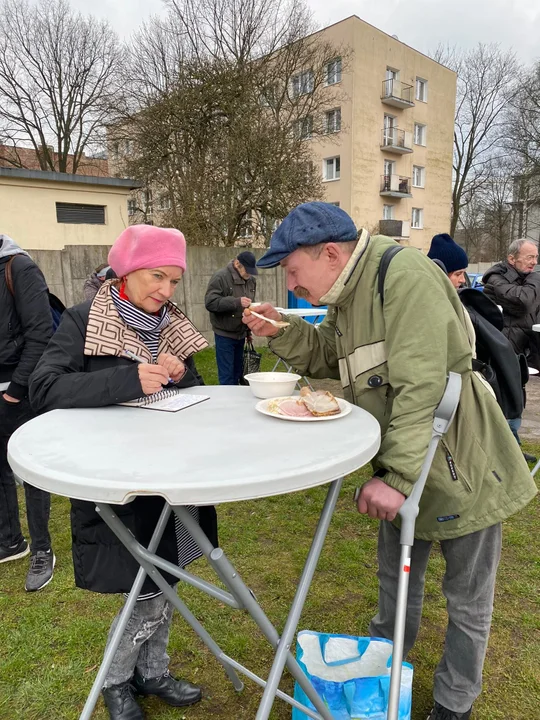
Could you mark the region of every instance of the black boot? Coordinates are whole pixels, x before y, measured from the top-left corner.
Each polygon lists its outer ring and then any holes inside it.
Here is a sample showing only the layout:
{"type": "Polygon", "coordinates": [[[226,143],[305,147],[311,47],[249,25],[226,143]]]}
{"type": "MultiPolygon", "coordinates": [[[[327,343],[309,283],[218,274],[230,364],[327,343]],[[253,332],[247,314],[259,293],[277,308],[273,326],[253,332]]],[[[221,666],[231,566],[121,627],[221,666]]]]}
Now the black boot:
{"type": "Polygon", "coordinates": [[[525,452],[522,453],[526,461],[531,464],[536,464],[537,460],[538,459],[534,456],[525,452]]]}
{"type": "Polygon", "coordinates": [[[202,699],[202,692],[201,688],[184,680],[177,680],[167,673],[158,678],[144,679],[136,670],[132,682],[136,692],[144,696],[150,695],[154,695],[158,697],[166,703],[174,707],[182,707],[191,705],[198,702],[202,699]]]}
{"type": "Polygon", "coordinates": [[[110,720],[144,720],[144,715],[142,710],[137,703],[134,697],[133,689],[130,682],[119,684],[102,690],[105,703],[109,711],[110,720]]]}

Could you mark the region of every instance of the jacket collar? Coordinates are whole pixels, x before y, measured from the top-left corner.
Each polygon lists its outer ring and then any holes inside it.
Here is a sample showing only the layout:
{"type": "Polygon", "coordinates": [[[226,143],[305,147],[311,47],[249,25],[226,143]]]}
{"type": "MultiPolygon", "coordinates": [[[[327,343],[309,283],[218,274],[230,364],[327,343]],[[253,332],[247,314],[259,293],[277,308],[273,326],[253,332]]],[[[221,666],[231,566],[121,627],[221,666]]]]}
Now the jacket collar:
{"type": "Polygon", "coordinates": [[[360,232],[357,245],[349,260],[338,278],[334,284],[324,296],[320,298],[320,304],[335,305],[340,305],[344,304],[353,292],[364,266],[367,252],[370,242],[370,235],[364,228],[360,232]]]}
{"type": "Polygon", "coordinates": [[[231,274],[233,282],[236,284],[241,284],[243,285],[248,281],[241,277],[241,276],[237,270],[234,266],[233,261],[231,261],[227,266],[228,269],[231,274]]]}

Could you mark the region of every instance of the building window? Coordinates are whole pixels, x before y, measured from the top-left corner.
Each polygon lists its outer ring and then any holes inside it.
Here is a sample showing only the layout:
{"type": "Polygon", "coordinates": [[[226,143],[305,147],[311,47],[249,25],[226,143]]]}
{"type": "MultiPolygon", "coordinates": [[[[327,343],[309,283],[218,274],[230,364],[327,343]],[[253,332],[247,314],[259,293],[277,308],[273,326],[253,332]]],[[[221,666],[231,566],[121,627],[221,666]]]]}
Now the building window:
{"type": "Polygon", "coordinates": [[[135,214],[137,209],[136,205],[136,201],[133,199],[128,199],[127,203],[128,215],[129,216],[131,216],[135,214]]]}
{"type": "Polygon", "coordinates": [[[308,70],[293,76],[291,83],[292,87],[292,96],[296,98],[302,95],[312,93],[314,89],[314,74],[312,70],[308,70]]]}
{"type": "Polygon", "coordinates": [[[148,189],[143,192],[143,200],[145,211],[145,213],[150,214],[153,212],[153,206],[152,191],[148,189]]]}
{"type": "Polygon", "coordinates": [[[415,229],[423,229],[423,209],[419,208],[412,208],[412,218],[411,227],[415,229]]]}
{"type": "Polygon", "coordinates": [[[309,139],[312,137],[313,129],[313,116],[309,115],[302,118],[296,121],[295,128],[295,137],[298,139],[309,139]]]}
{"type": "Polygon", "coordinates": [[[132,140],[124,140],[124,151],[126,155],[131,155],[133,152],[134,148],[134,144],[132,140]]]}
{"type": "Polygon", "coordinates": [[[275,107],[276,103],[277,95],[277,88],[275,84],[272,84],[265,87],[262,91],[260,97],[260,102],[262,106],[269,107],[275,107]]]}
{"type": "Polygon", "coordinates": [[[341,131],[341,108],[337,108],[332,110],[325,113],[325,133],[335,133],[341,131]]]}
{"type": "Polygon", "coordinates": [[[105,224],[105,206],[101,205],[92,205],[72,203],[68,203],[56,202],[56,214],[58,223],[77,224],[105,224]]]}
{"type": "Polygon", "coordinates": [[[340,177],[340,155],[335,157],[329,158],[324,159],[323,164],[323,179],[326,181],[338,180],[340,177]]]}
{"type": "Polygon", "coordinates": [[[394,69],[389,67],[387,67],[386,72],[386,80],[398,80],[399,78],[399,70],[394,69]]]}
{"type": "Polygon", "coordinates": [[[383,219],[386,220],[390,220],[394,219],[394,206],[392,205],[386,205],[386,203],[383,207],[383,219]]]}
{"type": "Polygon", "coordinates": [[[425,167],[413,165],[413,174],[412,181],[413,187],[424,188],[425,186],[425,167]]]}
{"type": "Polygon", "coordinates": [[[327,63],[326,68],[326,79],[325,83],[327,86],[335,84],[341,82],[342,76],[342,61],[341,57],[334,58],[334,59],[327,63]]]}
{"type": "Polygon", "coordinates": [[[414,144],[425,146],[426,144],[426,125],[418,123],[415,123],[414,128],[414,144]]]}
{"type": "Polygon", "coordinates": [[[384,161],[384,175],[389,177],[390,176],[394,174],[396,169],[396,165],[395,161],[385,160],[384,161]]]}
{"type": "Polygon", "coordinates": [[[163,194],[165,195],[160,196],[158,203],[158,209],[163,211],[167,211],[171,209],[171,200],[169,195],[167,194],[163,194]]]}
{"type": "Polygon", "coordinates": [[[423,102],[427,102],[427,86],[428,84],[426,80],[416,77],[416,100],[423,102]]]}
{"type": "Polygon", "coordinates": [[[252,225],[250,221],[249,223],[242,226],[238,235],[239,238],[247,239],[252,237],[252,225]]]}

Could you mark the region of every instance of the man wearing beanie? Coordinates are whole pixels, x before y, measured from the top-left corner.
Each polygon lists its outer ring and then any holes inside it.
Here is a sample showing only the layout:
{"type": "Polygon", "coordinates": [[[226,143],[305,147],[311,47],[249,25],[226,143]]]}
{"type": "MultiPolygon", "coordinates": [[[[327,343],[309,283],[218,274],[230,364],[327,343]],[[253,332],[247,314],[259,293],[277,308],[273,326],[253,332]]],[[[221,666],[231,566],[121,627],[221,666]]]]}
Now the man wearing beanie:
{"type": "Polygon", "coordinates": [[[246,326],[242,321],[243,310],[248,307],[255,298],[257,269],[255,256],[250,251],[243,251],[224,268],[216,272],[210,280],[205,297],[205,305],[210,314],[210,318],[215,337],[216,359],[220,385],[238,385],[243,372],[243,356],[245,341],[248,331],[246,326]]]}
{"type": "Polygon", "coordinates": [[[444,233],[433,236],[430,248],[427,255],[430,259],[440,261],[444,266],[446,272],[450,280],[457,290],[465,284],[465,274],[468,264],[468,258],[466,253],[452,238],[449,234],[444,233]]]}
{"type": "MultiPolygon", "coordinates": [[[[362,486],[357,505],[359,512],[380,520],[378,551],[379,608],[369,627],[370,636],[392,639],[396,612],[396,592],[400,562],[400,531],[394,521],[418,478],[431,439],[434,412],[443,395],[449,371],[461,374],[462,388],[456,417],[436,452],[422,497],[415,529],[405,629],[405,656],[414,645],[421,622],[425,573],[432,544],[439,541],[446,566],[444,584],[448,621],[443,653],[434,678],[434,703],[428,720],[468,720],[482,686],[482,673],[492,614],[496,572],[501,551],[502,521],[526,505],[536,494],[536,486],[495,398],[472,370],[472,352],[465,326],[464,309],[456,293],[433,262],[415,249],[403,248],[388,265],[384,285],[384,303],[379,292],[379,265],[386,250],[397,246],[392,239],[357,230],[351,218],[341,209],[328,203],[308,202],[292,210],[273,234],[268,252],[257,262],[259,267],[283,266],[289,290],[317,305],[328,305],[328,315],[318,329],[296,316],[285,316],[289,326],[280,329],[250,314],[243,319],[254,334],[268,337],[271,349],[304,376],[340,379],[346,399],[372,414],[381,425],[381,446],[373,462],[373,476],[362,486]]],[[[275,320],[283,319],[267,302],[257,312],[275,320]]],[[[452,269],[464,269],[463,258],[452,269]]]]}

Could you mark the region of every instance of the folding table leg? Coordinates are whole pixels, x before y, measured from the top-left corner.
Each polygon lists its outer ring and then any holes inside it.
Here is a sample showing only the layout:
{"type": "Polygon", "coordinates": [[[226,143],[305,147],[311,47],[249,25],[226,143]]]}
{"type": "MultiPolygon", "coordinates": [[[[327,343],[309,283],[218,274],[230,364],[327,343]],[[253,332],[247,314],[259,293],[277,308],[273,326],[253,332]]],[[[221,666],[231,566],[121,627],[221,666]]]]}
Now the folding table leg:
{"type": "MultiPolygon", "coordinates": [[[[118,518],[110,506],[106,505],[100,505],[100,512],[104,520],[159,588],[168,600],[190,626],[221,664],[236,690],[240,692],[244,686],[234,669],[227,663],[225,654],[202,625],[152,563],[141,555],[138,550],[138,543],[127,528],[118,518]]],[[[169,510],[172,508],[167,505],[169,510]]]]}
{"type": "MultiPolygon", "coordinates": [[[[145,570],[141,567],[138,572],[135,580],[119,619],[116,629],[106,650],[101,664],[81,714],[78,720],[90,720],[92,714],[102,689],[105,678],[113,660],[126,626],[130,618],[147,574],[145,570]]],[[[158,546],[171,513],[171,507],[165,504],[147,549],[154,553],[158,546]]],[[[97,511],[101,513],[101,507],[97,506],[97,511]]]]}
{"type": "MultiPolygon", "coordinates": [[[[291,645],[322,549],[342,485],[342,478],[333,482],[330,487],[300,580],[290,612],[281,636],[280,641],[259,709],[256,716],[256,720],[267,720],[270,714],[291,645]]],[[[319,710],[325,719],[328,718],[332,719],[332,715],[328,711],[324,713],[319,710]]]]}
{"type": "Polygon", "coordinates": [[[265,720],[269,716],[285,664],[324,720],[332,720],[332,715],[317,693],[292,654],[290,648],[299,619],[318,561],[343,481],[342,477],[330,485],[325,502],[284,631],[281,637],[256,600],[252,592],[244,583],[222,549],[214,548],[202,530],[186,509],[181,506],[174,506],[173,510],[198,544],[221,579],[250,614],[272,646],[278,649],[259,710],[256,720],[265,720]]]}

